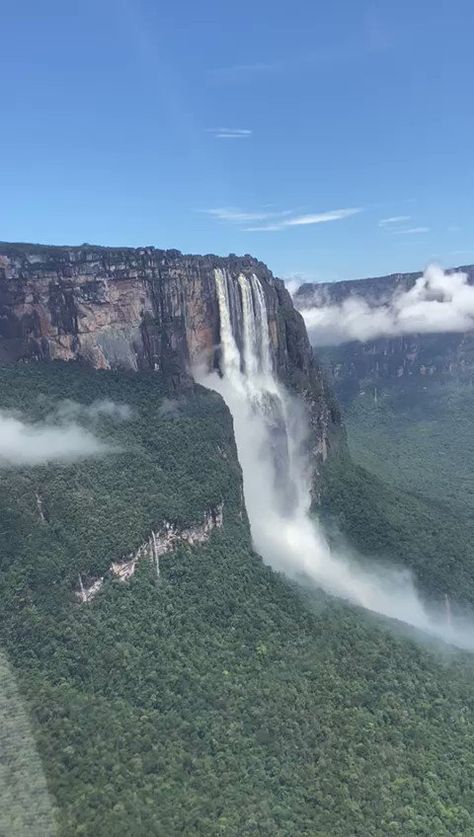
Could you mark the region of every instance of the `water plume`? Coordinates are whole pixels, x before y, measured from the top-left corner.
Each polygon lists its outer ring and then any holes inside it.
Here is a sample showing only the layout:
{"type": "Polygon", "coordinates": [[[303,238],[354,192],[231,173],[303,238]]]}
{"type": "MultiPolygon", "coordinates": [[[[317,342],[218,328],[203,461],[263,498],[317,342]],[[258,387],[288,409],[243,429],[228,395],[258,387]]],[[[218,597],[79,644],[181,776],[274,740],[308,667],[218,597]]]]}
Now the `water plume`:
{"type": "Polygon", "coordinates": [[[273,374],[265,294],[258,277],[239,275],[238,280],[244,350],[238,350],[229,300],[236,304],[234,280],[227,272],[216,268],[215,277],[220,319],[220,373],[195,374],[200,383],[220,393],[232,413],[239,459],[242,467],[245,499],[255,549],[269,565],[291,577],[317,585],[329,593],[384,616],[398,620],[438,638],[465,649],[474,649],[474,630],[458,624],[439,613],[432,614],[422,602],[409,571],[383,568],[373,565],[368,568],[342,554],[332,551],[322,529],[310,514],[310,471],[302,442],[305,432],[302,410],[273,374]]]}

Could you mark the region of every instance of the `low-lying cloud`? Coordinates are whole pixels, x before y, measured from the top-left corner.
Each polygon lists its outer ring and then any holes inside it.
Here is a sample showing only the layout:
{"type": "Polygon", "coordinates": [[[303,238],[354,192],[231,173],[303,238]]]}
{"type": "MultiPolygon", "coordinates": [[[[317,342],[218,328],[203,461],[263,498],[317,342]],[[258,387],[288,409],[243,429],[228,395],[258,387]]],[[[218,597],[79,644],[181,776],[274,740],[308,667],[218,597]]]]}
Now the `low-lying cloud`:
{"type": "Polygon", "coordinates": [[[50,463],[70,463],[86,458],[100,456],[118,451],[117,447],[98,438],[92,430],[84,426],[81,422],[94,423],[100,416],[107,416],[115,421],[122,421],[130,417],[131,412],[128,406],[107,400],[97,401],[90,405],[83,405],[67,400],[58,405],[54,412],[44,421],[30,422],[15,414],[0,409],[0,468],[46,465],[50,463]]]}
{"type": "Polygon", "coordinates": [[[169,419],[178,417],[180,410],[180,405],[178,400],[165,397],[162,402],[158,410],[158,414],[160,418],[169,419]]]}
{"type": "Polygon", "coordinates": [[[62,421],[91,420],[93,421],[102,417],[107,417],[115,421],[124,421],[130,418],[132,412],[129,405],[115,402],[110,399],[95,400],[91,405],[84,405],[69,399],[65,399],[59,403],[51,417],[57,420],[62,421]]]}
{"type": "Polygon", "coordinates": [[[315,289],[314,303],[300,308],[311,339],[314,345],[337,345],[352,341],[366,342],[381,337],[392,337],[420,333],[466,332],[474,329],[474,286],[468,284],[468,276],[463,272],[445,273],[439,266],[431,265],[409,290],[396,291],[388,301],[373,303],[359,295],[351,295],[339,304],[325,304],[315,289]]]}

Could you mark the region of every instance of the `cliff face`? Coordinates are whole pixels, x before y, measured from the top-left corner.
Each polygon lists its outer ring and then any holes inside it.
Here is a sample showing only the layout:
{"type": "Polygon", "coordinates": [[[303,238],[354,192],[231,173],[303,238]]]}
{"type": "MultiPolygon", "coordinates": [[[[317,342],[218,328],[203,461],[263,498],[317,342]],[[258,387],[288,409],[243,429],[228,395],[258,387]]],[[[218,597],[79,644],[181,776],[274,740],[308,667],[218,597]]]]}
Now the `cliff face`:
{"type": "Polygon", "coordinates": [[[262,284],[266,302],[274,366],[279,378],[305,397],[314,433],[315,455],[323,459],[340,425],[339,412],[325,383],[321,369],[314,360],[304,324],[281,280],[276,279],[264,264],[251,257],[186,256],[175,250],[159,250],[152,248],[54,247],[20,244],[0,244],[0,362],[43,360],[83,361],[95,367],[133,370],[148,369],[159,371],[180,388],[190,383],[193,364],[199,362],[211,369],[218,366],[219,319],[214,270],[220,267],[236,282],[239,274],[256,275],[262,284]]]}
{"type": "MultiPolygon", "coordinates": [[[[334,347],[317,348],[318,354],[341,400],[348,400],[369,384],[375,386],[397,381],[402,384],[409,379],[411,384],[426,386],[428,380],[443,380],[474,381],[474,333],[435,333],[430,334],[417,334],[371,340],[364,342],[352,342],[334,347]]],[[[339,304],[351,296],[361,297],[371,305],[380,305],[389,301],[394,293],[410,289],[422,274],[418,272],[334,283],[306,284],[300,287],[295,297],[295,303],[298,308],[339,304]]],[[[474,285],[474,266],[464,266],[456,269],[467,274],[469,283],[474,285]]]]}
{"type": "Polygon", "coordinates": [[[380,339],[364,343],[354,342],[335,347],[326,347],[317,352],[341,402],[350,400],[366,387],[377,388],[385,385],[412,386],[424,388],[431,382],[451,381],[461,384],[474,382],[474,334],[429,334],[380,339]]]}
{"type": "MultiPolygon", "coordinates": [[[[295,295],[295,301],[298,307],[304,307],[308,305],[320,305],[337,304],[352,296],[361,297],[371,304],[382,304],[389,301],[395,292],[408,291],[423,274],[419,272],[411,273],[397,273],[384,276],[342,281],[330,283],[306,283],[300,286],[295,295]]],[[[459,266],[453,270],[467,274],[469,284],[474,284],[474,265],[459,266]]]]}

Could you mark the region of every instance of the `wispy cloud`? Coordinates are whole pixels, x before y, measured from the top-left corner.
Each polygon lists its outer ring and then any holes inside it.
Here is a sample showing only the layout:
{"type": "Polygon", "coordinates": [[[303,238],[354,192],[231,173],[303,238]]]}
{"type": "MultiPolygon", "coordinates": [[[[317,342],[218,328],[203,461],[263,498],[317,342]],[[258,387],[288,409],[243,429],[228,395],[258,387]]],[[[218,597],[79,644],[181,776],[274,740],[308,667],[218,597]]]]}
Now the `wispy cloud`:
{"type": "Polygon", "coordinates": [[[402,235],[422,234],[430,231],[430,228],[426,226],[417,226],[419,227],[414,227],[406,229],[393,230],[393,234],[402,235]]]}
{"type": "Polygon", "coordinates": [[[398,216],[394,216],[382,219],[378,223],[379,227],[383,227],[406,222],[411,220],[411,216],[403,215],[398,216]]]}
{"type": "Polygon", "coordinates": [[[237,208],[227,207],[203,210],[207,214],[221,221],[237,223],[263,222],[292,215],[294,211],[288,210],[277,212],[265,212],[261,211],[251,212],[245,211],[237,208]]]}
{"type": "Polygon", "coordinates": [[[361,38],[331,43],[321,44],[309,52],[302,52],[298,49],[289,49],[285,55],[276,58],[272,56],[266,61],[254,62],[250,61],[237,64],[210,68],[210,75],[217,81],[228,83],[250,82],[275,76],[314,71],[321,67],[342,66],[365,59],[372,54],[377,54],[389,48],[389,44],[383,40],[380,30],[376,33],[373,28],[368,32],[361,32],[361,38]]]}
{"type": "Polygon", "coordinates": [[[296,214],[295,210],[287,210],[274,212],[262,211],[248,211],[231,207],[213,208],[202,211],[220,221],[238,224],[254,224],[250,226],[243,227],[244,232],[276,231],[299,226],[304,226],[325,223],[340,220],[362,212],[362,208],[345,208],[320,213],[302,214],[296,214]]]}
{"type": "Polygon", "coordinates": [[[251,129],[231,128],[220,127],[218,128],[210,128],[206,131],[211,134],[216,138],[221,139],[242,139],[249,138],[253,133],[251,129]]]}
{"type": "Polygon", "coordinates": [[[362,208],[345,208],[319,213],[298,215],[280,220],[274,223],[265,224],[252,227],[248,227],[244,230],[250,232],[271,231],[277,231],[293,227],[312,225],[341,220],[359,213],[363,211],[362,208]]]}

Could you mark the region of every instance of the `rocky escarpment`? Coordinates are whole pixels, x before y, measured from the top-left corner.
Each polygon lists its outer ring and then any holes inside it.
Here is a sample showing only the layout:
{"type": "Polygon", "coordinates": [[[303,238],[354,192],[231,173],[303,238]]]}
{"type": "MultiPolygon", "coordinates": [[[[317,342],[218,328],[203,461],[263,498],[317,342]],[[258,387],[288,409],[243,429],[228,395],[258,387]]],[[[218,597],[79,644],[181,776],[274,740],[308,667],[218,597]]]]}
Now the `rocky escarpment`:
{"type": "MultiPolygon", "coordinates": [[[[388,302],[396,292],[407,291],[415,285],[416,280],[423,276],[422,272],[414,272],[410,273],[397,273],[383,276],[334,282],[304,283],[298,289],[295,295],[295,302],[298,308],[309,306],[319,306],[339,304],[351,296],[361,297],[372,305],[379,305],[388,302]]],[[[453,270],[461,272],[467,275],[469,284],[474,284],[474,264],[455,268],[453,270]]]]}
{"type": "MultiPolygon", "coordinates": [[[[439,333],[406,335],[395,337],[383,337],[365,342],[352,342],[333,347],[317,348],[318,355],[322,362],[340,400],[346,401],[368,386],[376,387],[396,382],[402,384],[409,381],[411,385],[426,386],[428,381],[445,381],[474,382],[474,333],[466,333],[439,333]]],[[[295,304],[301,311],[306,307],[336,305],[351,297],[363,298],[369,305],[385,305],[397,293],[410,290],[422,273],[407,273],[351,281],[301,285],[295,296],[295,304]]],[[[474,266],[464,266],[456,269],[467,274],[469,284],[474,284],[474,266]]]]}
{"type": "MultiPolygon", "coordinates": [[[[197,546],[207,542],[213,530],[223,527],[223,503],[215,509],[210,509],[205,513],[202,523],[193,525],[181,530],[171,523],[165,521],[162,527],[157,531],[152,530],[150,537],[134,551],[123,559],[111,563],[108,572],[109,579],[115,577],[122,582],[129,580],[134,574],[138,563],[143,560],[147,560],[153,564],[157,579],[160,579],[160,558],[176,549],[178,545],[197,546]]],[[[84,579],[79,574],[79,584],[75,592],[76,598],[80,603],[84,604],[92,601],[103,586],[105,580],[105,576],[84,579]]]]}
{"type": "Polygon", "coordinates": [[[280,379],[303,395],[309,407],[316,456],[323,459],[339,428],[339,414],[321,370],[314,360],[304,324],[281,280],[276,279],[265,265],[250,256],[188,256],[174,250],[158,250],[154,248],[107,248],[85,245],[78,247],[54,247],[20,244],[0,244],[0,362],[47,360],[82,361],[97,368],[159,371],[178,388],[189,385],[194,364],[200,363],[209,369],[219,366],[219,319],[214,270],[220,268],[236,283],[240,274],[258,276],[265,295],[274,367],[280,379]]]}

